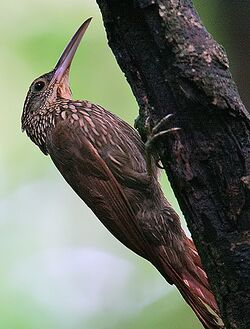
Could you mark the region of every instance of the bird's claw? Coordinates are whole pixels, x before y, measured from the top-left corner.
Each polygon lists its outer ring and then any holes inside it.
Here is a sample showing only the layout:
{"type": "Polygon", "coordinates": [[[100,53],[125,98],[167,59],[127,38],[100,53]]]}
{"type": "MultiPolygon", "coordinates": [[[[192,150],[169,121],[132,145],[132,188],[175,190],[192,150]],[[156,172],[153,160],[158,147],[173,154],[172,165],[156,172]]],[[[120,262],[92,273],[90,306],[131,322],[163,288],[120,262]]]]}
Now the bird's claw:
{"type": "MultiPolygon", "coordinates": [[[[166,123],[168,123],[169,119],[170,119],[175,115],[171,113],[162,118],[152,129],[150,132],[148,139],[145,144],[147,150],[151,150],[153,145],[157,139],[161,138],[163,136],[167,135],[168,133],[180,130],[182,128],[176,127],[170,128],[165,130],[161,130],[166,123]]],[[[146,126],[149,127],[149,124],[147,119],[146,124],[146,126]]]]}
{"type": "MultiPolygon", "coordinates": [[[[152,172],[151,155],[154,143],[160,138],[172,132],[180,130],[182,128],[176,127],[170,128],[165,130],[161,130],[168,122],[168,121],[175,115],[171,113],[162,118],[152,129],[150,129],[149,120],[148,118],[146,121],[146,128],[150,131],[149,136],[145,144],[147,154],[148,172],[152,172]]],[[[159,164],[160,160],[161,159],[157,159],[156,162],[156,166],[159,168],[163,169],[163,166],[159,164]]]]}

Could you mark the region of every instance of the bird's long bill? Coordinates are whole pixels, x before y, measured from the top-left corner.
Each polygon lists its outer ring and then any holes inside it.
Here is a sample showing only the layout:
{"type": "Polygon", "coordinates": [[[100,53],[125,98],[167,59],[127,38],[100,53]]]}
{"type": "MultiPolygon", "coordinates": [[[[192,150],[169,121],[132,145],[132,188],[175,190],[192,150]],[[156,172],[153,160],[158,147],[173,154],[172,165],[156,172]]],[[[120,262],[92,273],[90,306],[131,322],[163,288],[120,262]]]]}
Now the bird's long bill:
{"type": "Polygon", "coordinates": [[[92,18],[88,18],[79,28],[74,35],[64,50],[59,60],[56,65],[54,70],[55,72],[53,77],[51,81],[51,84],[55,82],[60,83],[64,75],[68,70],[69,69],[77,49],[80,43],[83,36],[89,25],[92,18]]]}

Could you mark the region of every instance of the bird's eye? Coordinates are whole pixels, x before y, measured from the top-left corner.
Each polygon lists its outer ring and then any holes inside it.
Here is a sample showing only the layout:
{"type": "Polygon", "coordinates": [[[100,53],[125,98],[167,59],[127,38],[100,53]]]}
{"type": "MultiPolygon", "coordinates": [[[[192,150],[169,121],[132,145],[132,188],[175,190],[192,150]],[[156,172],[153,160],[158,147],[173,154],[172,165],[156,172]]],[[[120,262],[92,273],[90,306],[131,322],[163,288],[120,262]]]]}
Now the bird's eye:
{"type": "Polygon", "coordinates": [[[42,80],[37,81],[34,85],[34,90],[38,92],[39,92],[43,90],[45,86],[45,82],[42,80]]]}

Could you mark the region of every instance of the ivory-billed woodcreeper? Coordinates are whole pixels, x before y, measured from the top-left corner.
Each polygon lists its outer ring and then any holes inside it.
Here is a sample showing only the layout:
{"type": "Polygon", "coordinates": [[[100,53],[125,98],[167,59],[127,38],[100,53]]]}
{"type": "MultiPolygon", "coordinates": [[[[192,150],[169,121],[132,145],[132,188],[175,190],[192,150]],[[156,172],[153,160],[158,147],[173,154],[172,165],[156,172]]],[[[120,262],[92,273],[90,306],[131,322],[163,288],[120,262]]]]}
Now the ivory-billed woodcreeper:
{"type": "Polygon", "coordinates": [[[35,80],[30,87],[25,102],[22,117],[22,128],[36,145],[41,149],[44,154],[48,154],[65,179],[79,196],[92,210],[113,235],[129,248],[152,263],[160,272],[170,284],[175,284],[186,301],[194,311],[206,329],[223,328],[216,302],[212,293],[196,249],[192,241],[185,234],[181,227],[179,217],[165,198],[158,182],[157,175],[157,166],[151,161],[151,171],[147,171],[147,154],[145,146],[137,132],[125,122],[98,105],[93,104],[87,101],[72,100],[69,84],[69,69],[75,53],[91,19],[87,19],[80,27],[68,44],[54,69],[35,80]]]}

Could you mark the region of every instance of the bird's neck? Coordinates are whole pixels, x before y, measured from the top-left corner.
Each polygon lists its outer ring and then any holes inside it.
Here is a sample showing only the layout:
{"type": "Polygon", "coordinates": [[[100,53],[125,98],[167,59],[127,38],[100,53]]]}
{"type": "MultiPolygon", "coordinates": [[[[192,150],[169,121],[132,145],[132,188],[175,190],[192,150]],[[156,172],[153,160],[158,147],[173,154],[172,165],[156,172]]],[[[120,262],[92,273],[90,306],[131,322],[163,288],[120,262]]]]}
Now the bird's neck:
{"type": "MultiPolygon", "coordinates": [[[[61,106],[61,99],[49,104],[45,102],[43,106],[42,106],[31,115],[27,116],[25,123],[25,129],[27,134],[36,145],[41,149],[44,154],[47,154],[46,140],[49,131],[56,125],[56,121],[58,116],[62,111],[61,106]]],[[[69,100],[62,100],[65,102],[71,101],[69,100]]]]}

